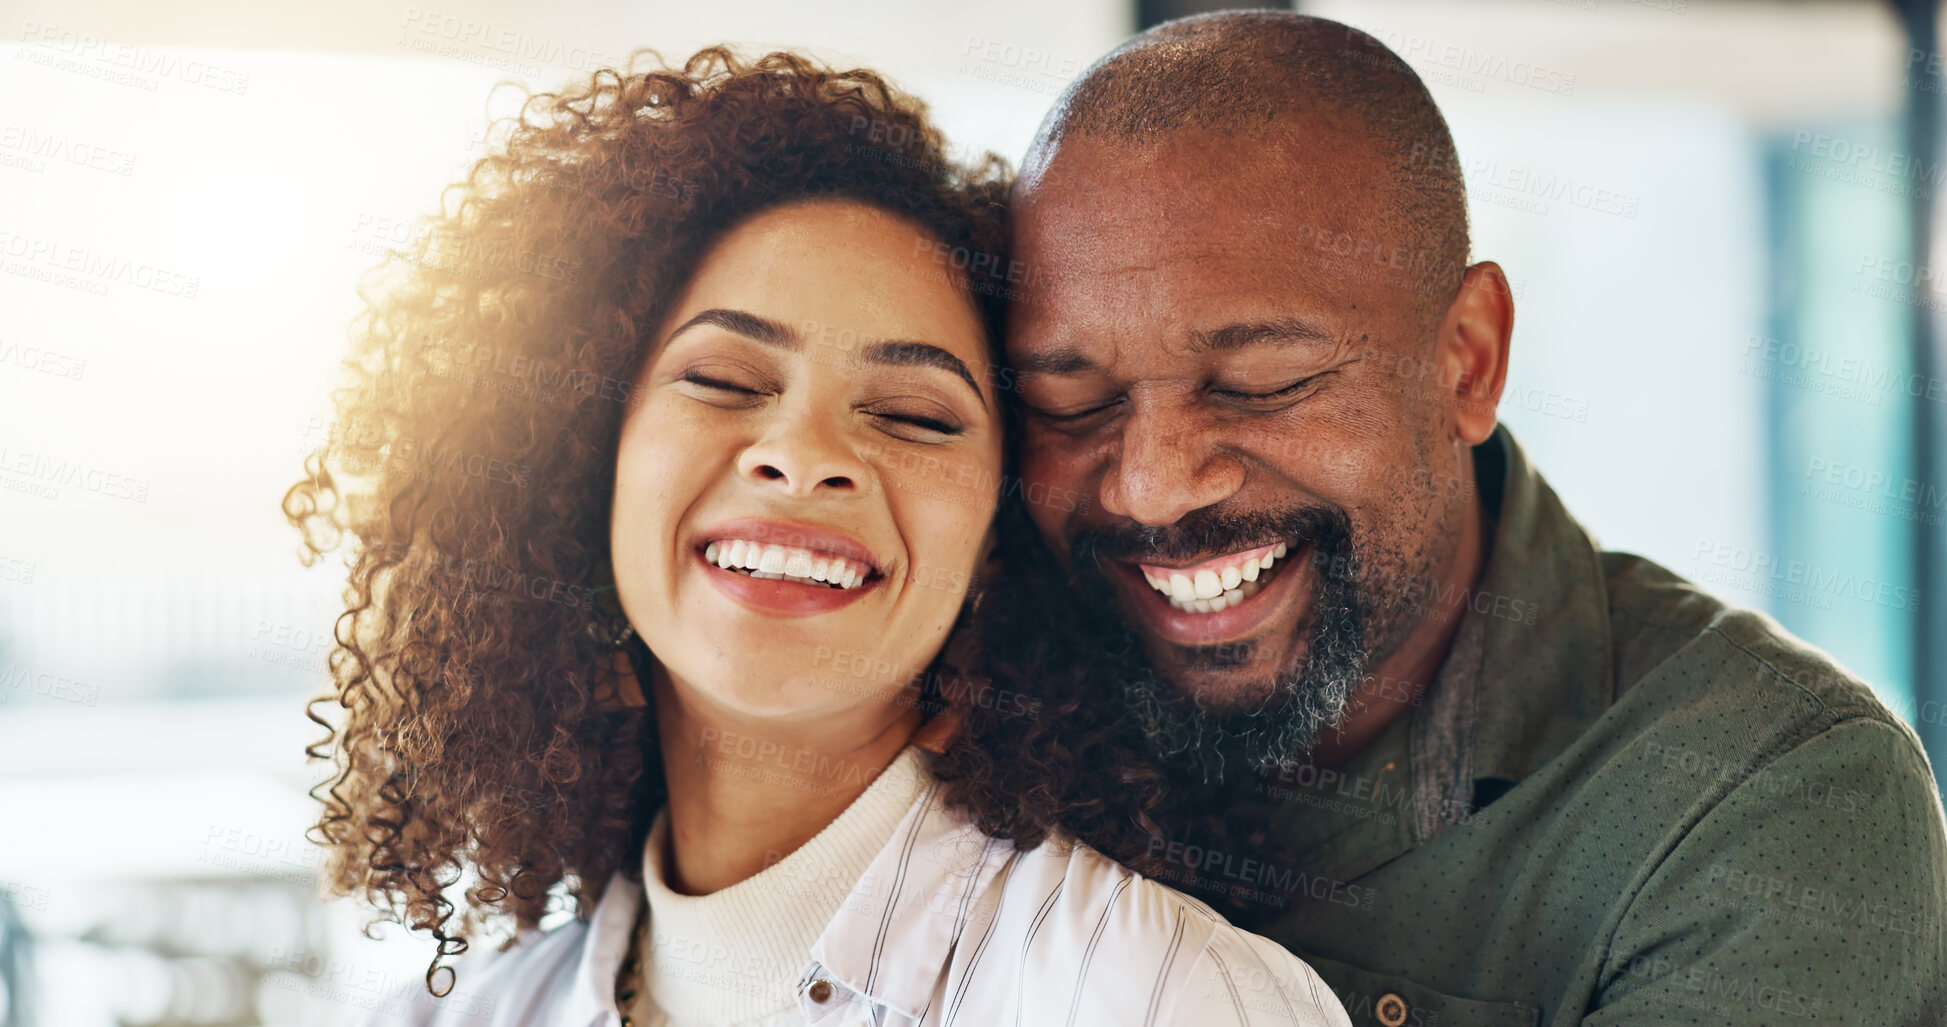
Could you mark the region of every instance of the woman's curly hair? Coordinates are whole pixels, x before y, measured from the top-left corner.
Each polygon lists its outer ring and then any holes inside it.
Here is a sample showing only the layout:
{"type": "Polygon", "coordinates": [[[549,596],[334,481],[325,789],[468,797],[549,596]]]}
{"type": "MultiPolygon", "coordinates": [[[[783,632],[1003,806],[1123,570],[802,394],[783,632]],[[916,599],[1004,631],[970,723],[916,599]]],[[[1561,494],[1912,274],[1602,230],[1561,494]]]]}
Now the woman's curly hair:
{"type": "MultiPolygon", "coordinates": [[[[634,875],[649,822],[666,798],[651,708],[614,704],[618,645],[642,672],[649,657],[613,603],[608,529],[618,435],[650,338],[711,242],[757,211],[814,196],[852,198],[907,219],[958,254],[1002,254],[1007,167],[991,154],[966,166],[952,159],[924,107],[868,70],[835,70],[786,52],[746,61],[716,46],[673,68],[646,51],[558,93],[536,93],[495,126],[494,143],[413,237],[366,280],[331,439],[312,454],[282,504],[312,563],[352,536],[348,582],[329,665],[335,691],[307,708],[328,736],[306,750],[336,771],[312,792],[324,806],[312,838],[327,848],[326,885],[438,940],[427,987],[490,919],[535,927],[560,885],[584,918],[612,872],[634,875]]],[[[1171,792],[1141,757],[1141,740],[1083,672],[1037,676],[1052,660],[1031,616],[998,593],[987,607],[1004,633],[988,672],[1042,701],[1038,716],[1010,716],[977,702],[966,732],[937,764],[951,798],[992,834],[1032,845],[1058,825],[1139,867],[1171,792]]],[[[1018,496],[1002,503],[1011,566],[1045,563],[1018,496]]],[[[997,347],[1004,293],[963,276],[997,347]]]]}

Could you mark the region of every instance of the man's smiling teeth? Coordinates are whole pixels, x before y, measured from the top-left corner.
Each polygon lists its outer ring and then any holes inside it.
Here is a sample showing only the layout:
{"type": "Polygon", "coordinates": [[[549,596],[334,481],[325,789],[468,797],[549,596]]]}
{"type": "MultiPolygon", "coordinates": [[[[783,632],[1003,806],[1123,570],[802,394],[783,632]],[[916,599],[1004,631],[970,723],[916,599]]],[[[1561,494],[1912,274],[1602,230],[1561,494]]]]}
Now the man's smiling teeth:
{"type": "Polygon", "coordinates": [[[726,539],[711,542],[705,547],[704,559],[726,570],[747,572],[755,578],[825,584],[831,587],[846,589],[857,588],[871,573],[869,566],[840,556],[787,546],[772,545],[753,541],[726,539]]]}
{"type": "Polygon", "coordinates": [[[1246,551],[1200,565],[1192,569],[1173,569],[1139,565],[1148,583],[1169,599],[1170,606],[1186,612],[1214,613],[1235,605],[1255,594],[1261,586],[1260,576],[1288,553],[1287,543],[1280,542],[1272,546],[1246,551]]]}

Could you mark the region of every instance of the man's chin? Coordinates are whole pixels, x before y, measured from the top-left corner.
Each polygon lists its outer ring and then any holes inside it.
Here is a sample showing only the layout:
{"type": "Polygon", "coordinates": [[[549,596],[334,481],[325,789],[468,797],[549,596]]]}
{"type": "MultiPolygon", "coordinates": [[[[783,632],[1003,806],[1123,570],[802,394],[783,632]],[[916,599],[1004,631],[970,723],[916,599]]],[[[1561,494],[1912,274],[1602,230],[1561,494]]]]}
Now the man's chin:
{"type": "Polygon", "coordinates": [[[1245,715],[1265,710],[1290,697],[1284,683],[1291,681],[1304,662],[1304,645],[1266,644],[1251,640],[1217,646],[1181,647],[1150,639],[1146,645],[1154,668],[1176,696],[1194,702],[1200,709],[1217,716],[1245,715]]]}
{"type": "Polygon", "coordinates": [[[1321,731],[1340,718],[1364,664],[1365,611],[1348,520],[1341,510],[1313,509],[1231,518],[1200,514],[1168,529],[1102,528],[1083,533],[1073,542],[1077,565],[1092,570],[1080,577],[1082,615],[1099,621],[1105,639],[1127,640],[1106,645],[1097,666],[1117,672],[1131,713],[1157,758],[1199,764],[1205,780],[1288,762],[1310,747],[1321,731]],[[1194,567],[1207,590],[1209,565],[1190,562],[1200,554],[1244,552],[1267,539],[1291,540],[1274,575],[1248,595],[1205,612],[1181,597],[1184,575],[1172,576],[1169,597],[1155,581],[1168,567],[1194,567]],[[1142,667],[1121,662],[1137,655],[1142,667]]]}
{"type": "Polygon", "coordinates": [[[1301,758],[1331,726],[1339,722],[1365,664],[1355,620],[1351,624],[1309,625],[1302,638],[1197,647],[1171,646],[1152,637],[1144,641],[1151,668],[1145,680],[1130,682],[1127,694],[1157,757],[1192,764],[1206,780],[1221,780],[1239,771],[1268,769],[1301,758]]]}

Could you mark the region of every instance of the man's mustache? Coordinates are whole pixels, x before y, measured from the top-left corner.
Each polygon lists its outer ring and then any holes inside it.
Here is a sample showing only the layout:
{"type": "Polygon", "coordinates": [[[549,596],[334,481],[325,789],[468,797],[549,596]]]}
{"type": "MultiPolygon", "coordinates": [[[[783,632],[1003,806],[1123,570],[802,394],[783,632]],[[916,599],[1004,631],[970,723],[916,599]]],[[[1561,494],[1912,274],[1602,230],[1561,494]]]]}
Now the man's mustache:
{"type": "Polygon", "coordinates": [[[1337,506],[1315,505],[1276,511],[1228,513],[1212,507],[1194,510],[1172,525],[1152,527],[1131,523],[1094,526],[1079,531],[1070,542],[1077,568],[1089,567],[1100,571],[1103,560],[1185,564],[1216,556],[1284,542],[1294,550],[1313,542],[1321,555],[1339,555],[1350,546],[1351,532],[1349,517],[1337,506]]]}

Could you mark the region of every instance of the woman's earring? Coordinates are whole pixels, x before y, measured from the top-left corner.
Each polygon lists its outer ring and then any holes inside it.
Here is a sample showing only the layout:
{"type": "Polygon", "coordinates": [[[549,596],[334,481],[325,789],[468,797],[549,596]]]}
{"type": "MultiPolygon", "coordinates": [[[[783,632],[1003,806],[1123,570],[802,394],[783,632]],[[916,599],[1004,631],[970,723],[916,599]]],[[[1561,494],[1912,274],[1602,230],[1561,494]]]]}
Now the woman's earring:
{"type": "Polygon", "coordinates": [[[598,709],[608,712],[616,712],[628,709],[646,707],[648,703],[635,672],[633,661],[626,646],[618,646],[612,653],[609,661],[608,676],[598,682],[594,691],[594,700],[598,709]]]}
{"type": "Polygon", "coordinates": [[[598,679],[593,691],[593,699],[598,709],[609,713],[649,705],[636,673],[632,649],[643,644],[637,639],[635,629],[620,606],[611,570],[604,568],[593,591],[598,609],[597,618],[589,623],[589,633],[608,642],[611,647],[606,670],[597,669],[598,679]]]}

